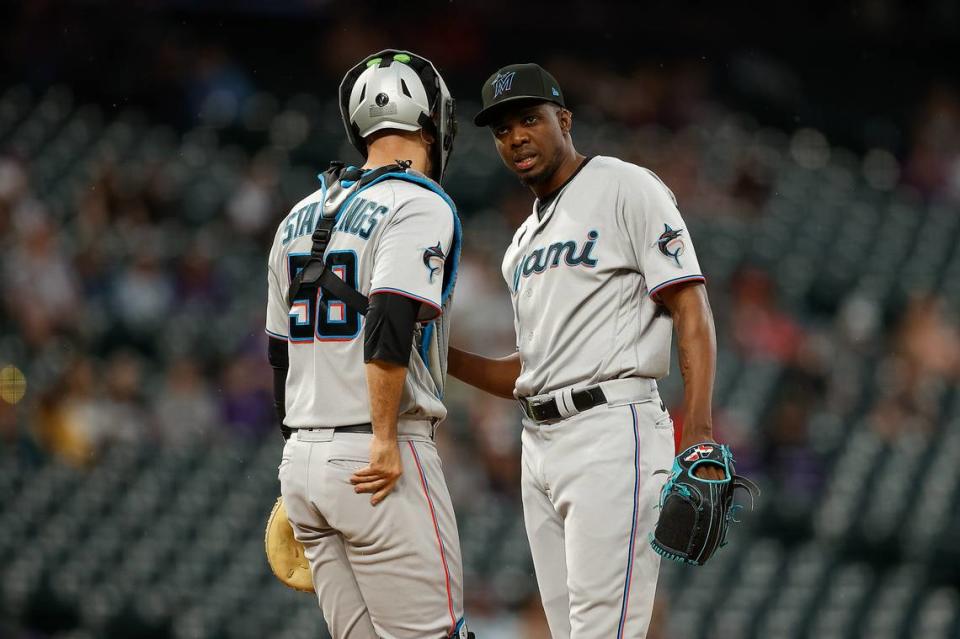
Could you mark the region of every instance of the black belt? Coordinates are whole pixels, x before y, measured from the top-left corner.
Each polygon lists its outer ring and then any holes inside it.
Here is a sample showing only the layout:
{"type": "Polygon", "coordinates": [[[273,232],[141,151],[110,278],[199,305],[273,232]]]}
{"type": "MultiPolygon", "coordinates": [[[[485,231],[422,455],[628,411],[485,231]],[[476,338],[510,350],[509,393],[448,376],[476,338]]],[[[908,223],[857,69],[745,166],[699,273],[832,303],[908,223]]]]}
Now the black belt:
{"type": "Polygon", "coordinates": [[[362,424],[357,424],[334,427],[333,431],[344,433],[352,433],[373,434],[372,423],[360,423],[362,424]]]}
{"type": "MultiPolygon", "coordinates": [[[[359,424],[348,425],[333,427],[319,427],[301,428],[289,429],[291,432],[299,430],[308,431],[332,430],[339,433],[352,433],[373,434],[372,423],[361,423],[359,424]]],[[[289,439],[288,435],[284,432],[284,438],[289,439]]]]}
{"type": "MultiPolygon", "coordinates": [[[[524,412],[531,420],[542,422],[562,419],[555,397],[550,396],[537,401],[522,397],[518,399],[524,412]]],[[[596,385],[572,391],[571,395],[574,406],[581,412],[602,404],[606,404],[607,400],[600,386],[596,385]]]]}

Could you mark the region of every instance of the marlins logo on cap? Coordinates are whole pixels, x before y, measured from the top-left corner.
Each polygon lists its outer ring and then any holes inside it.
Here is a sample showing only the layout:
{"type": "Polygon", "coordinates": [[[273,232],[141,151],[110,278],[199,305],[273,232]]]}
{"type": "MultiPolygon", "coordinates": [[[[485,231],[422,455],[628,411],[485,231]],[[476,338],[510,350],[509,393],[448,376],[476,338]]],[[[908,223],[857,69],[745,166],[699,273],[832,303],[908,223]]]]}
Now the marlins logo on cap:
{"type": "Polygon", "coordinates": [[[498,73],[492,83],[494,90],[494,99],[498,98],[503,93],[510,90],[516,73],[512,71],[504,74],[498,73]]]}
{"type": "Polygon", "coordinates": [[[477,126],[487,126],[490,122],[492,112],[509,103],[519,106],[523,103],[550,102],[565,108],[562,92],[555,78],[536,63],[522,63],[502,67],[489,76],[482,86],[481,91],[482,109],[473,120],[477,126]]]}

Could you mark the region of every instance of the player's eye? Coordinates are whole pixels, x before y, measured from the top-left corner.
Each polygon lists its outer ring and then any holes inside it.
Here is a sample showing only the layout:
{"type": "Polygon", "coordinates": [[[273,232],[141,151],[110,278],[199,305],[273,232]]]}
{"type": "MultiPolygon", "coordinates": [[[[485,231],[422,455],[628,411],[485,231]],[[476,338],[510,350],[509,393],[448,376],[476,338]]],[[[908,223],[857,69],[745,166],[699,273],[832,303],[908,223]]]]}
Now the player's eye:
{"type": "Polygon", "coordinates": [[[508,133],[508,127],[504,126],[494,127],[494,135],[497,137],[502,137],[508,133]]]}
{"type": "Polygon", "coordinates": [[[532,125],[536,123],[538,119],[536,115],[529,115],[525,117],[523,121],[525,125],[532,125]]]}

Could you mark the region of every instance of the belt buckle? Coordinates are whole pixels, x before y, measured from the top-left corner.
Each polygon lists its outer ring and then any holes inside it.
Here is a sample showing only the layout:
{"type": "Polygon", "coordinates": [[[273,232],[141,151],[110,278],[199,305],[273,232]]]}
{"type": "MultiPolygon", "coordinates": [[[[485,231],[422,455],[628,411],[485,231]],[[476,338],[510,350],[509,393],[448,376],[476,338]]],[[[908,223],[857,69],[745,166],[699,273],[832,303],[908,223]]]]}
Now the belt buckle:
{"type": "Polygon", "coordinates": [[[530,401],[525,397],[521,397],[517,399],[521,409],[525,416],[531,419],[535,420],[533,413],[532,407],[530,401]]]}
{"type": "Polygon", "coordinates": [[[523,398],[524,412],[529,418],[537,423],[548,423],[555,420],[539,418],[535,411],[542,406],[549,404],[554,403],[555,399],[550,395],[543,395],[539,399],[533,398],[523,398]]]}

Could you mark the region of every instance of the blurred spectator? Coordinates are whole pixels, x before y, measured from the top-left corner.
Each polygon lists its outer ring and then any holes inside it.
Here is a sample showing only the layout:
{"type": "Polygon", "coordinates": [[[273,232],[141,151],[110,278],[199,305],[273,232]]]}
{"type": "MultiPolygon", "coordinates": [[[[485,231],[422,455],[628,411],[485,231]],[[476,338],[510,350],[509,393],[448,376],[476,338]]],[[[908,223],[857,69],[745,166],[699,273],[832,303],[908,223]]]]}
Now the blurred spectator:
{"type": "Polygon", "coordinates": [[[16,415],[17,408],[12,404],[5,401],[0,401],[0,448],[5,448],[14,446],[19,443],[23,435],[17,422],[16,415]]]}
{"type": "Polygon", "coordinates": [[[115,442],[132,442],[145,440],[152,436],[153,425],[146,411],[142,360],[130,351],[122,350],[111,355],[106,364],[105,373],[105,396],[101,403],[98,427],[97,447],[102,448],[105,444],[115,442]]]}
{"type": "Polygon", "coordinates": [[[37,348],[47,339],[59,331],[72,327],[77,320],[76,312],[78,301],[77,283],[65,251],[67,247],[61,245],[56,235],[54,226],[38,203],[18,209],[17,220],[19,240],[5,257],[3,266],[4,300],[11,315],[17,320],[21,333],[28,344],[37,348]]]}
{"type": "Polygon", "coordinates": [[[887,440],[894,440],[911,433],[929,434],[936,428],[941,407],[941,395],[949,385],[954,383],[960,373],[960,332],[955,322],[948,318],[941,298],[930,295],[920,295],[910,300],[894,333],[891,352],[885,355],[876,368],[877,397],[869,413],[869,421],[874,431],[887,440]]]}
{"type": "Polygon", "coordinates": [[[222,387],[221,408],[223,422],[230,435],[246,439],[258,439],[267,433],[278,432],[273,404],[272,385],[272,377],[262,358],[255,358],[251,355],[242,355],[228,362],[222,375],[222,387]]]}
{"type": "Polygon", "coordinates": [[[41,398],[37,425],[38,437],[42,446],[53,454],[75,465],[87,465],[95,461],[96,443],[99,439],[103,421],[102,405],[97,395],[96,378],[93,361],[84,357],[73,361],[58,382],[45,391],[41,398]]]}
{"type": "Polygon", "coordinates": [[[122,272],[114,285],[112,302],[113,310],[123,326],[133,334],[143,336],[153,333],[165,319],[172,306],[174,290],[168,274],[162,269],[158,259],[152,252],[151,247],[143,247],[143,252],[136,255],[129,269],[122,272]]]}
{"type": "Polygon", "coordinates": [[[256,158],[239,186],[227,201],[227,212],[234,227],[242,234],[252,236],[259,235],[275,223],[276,214],[280,207],[277,197],[277,170],[268,154],[262,154],[256,158]]]}
{"type": "Polygon", "coordinates": [[[928,195],[949,190],[955,196],[960,195],[960,123],[960,99],[956,88],[938,84],[932,88],[917,114],[912,146],[906,160],[905,181],[928,195]]]}
{"type": "Polygon", "coordinates": [[[215,268],[214,260],[215,254],[212,240],[207,236],[202,236],[185,249],[179,260],[177,267],[175,291],[178,305],[193,305],[198,310],[213,306],[218,302],[223,302],[226,291],[215,268]]]}
{"type": "Polygon", "coordinates": [[[845,299],[836,316],[836,328],[838,336],[844,344],[854,348],[861,349],[869,346],[875,341],[880,330],[881,310],[875,300],[859,294],[853,294],[845,299]]]}
{"type": "Polygon", "coordinates": [[[458,272],[452,323],[454,333],[453,344],[463,349],[481,352],[490,356],[504,356],[516,350],[513,315],[508,289],[499,270],[491,258],[476,250],[472,250],[463,254],[458,272]]]}
{"type": "Polygon", "coordinates": [[[157,421],[158,433],[161,443],[176,447],[184,447],[208,440],[215,435],[219,417],[217,406],[196,362],[186,358],[181,358],[172,363],[167,370],[165,382],[159,393],[154,397],[152,410],[157,421]]]}
{"type": "Polygon", "coordinates": [[[943,301],[935,296],[918,296],[910,300],[897,332],[895,350],[903,359],[904,363],[908,368],[907,374],[912,378],[930,375],[955,379],[960,371],[960,332],[955,321],[948,319],[943,301]]]}
{"type": "Polygon", "coordinates": [[[793,359],[802,340],[802,331],[795,321],[776,306],[776,293],[770,276],[757,268],[743,268],[732,280],[732,330],[734,342],[742,354],[748,358],[768,359],[780,362],[787,362],[793,359]]]}
{"type": "Polygon", "coordinates": [[[153,428],[146,412],[142,392],[142,367],[140,359],[130,352],[123,351],[113,354],[103,370],[98,372],[99,364],[92,359],[80,358],[71,363],[59,382],[43,394],[37,427],[39,439],[45,448],[75,465],[86,465],[94,462],[102,451],[110,445],[119,442],[131,443],[148,439],[153,428]]]}
{"type": "Polygon", "coordinates": [[[936,385],[930,385],[931,379],[912,375],[910,366],[903,358],[896,356],[887,356],[877,368],[876,384],[878,395],[869,412],[868,419],[873,430],[883,439],[893,441],[910,434],[929,434],[935,426],[935,421],[939,408],[936,402],[937,397],[927,391],[938,389],[936,385]]]}
{"type": "Polygon", "coordinates": [[[475,453],[482,462],[490,486],[493,490],[515,496],[519,494],[520,484],[520,412],[516,402],[494,398],[475,392],[470,395],[468,406],[467,420],[471,427],[476,447],[475,453]]]}
{"type": "Polygon", "coordinates": [[[244,69],[233,60],[228,52],[221,46],[211,45],[201,47],[194,53],[192,74],[188,81],[186,91],[189,114],[198,121],[216,126],[224,126],[234,121],[239,114],[240,106],[247,97],[253,93],[253,87],[244,69]]]}
{"type": "Polygon", "coordinates": [[[772,412],[766,425],[767,445],[765,465],[768,473],[778,486],[794,502],[791,508],[795,511],[808,508],[818,494],[824,480],[823,461],[811,446],[809,424],[814,411],[825,390],[825,381],[823,371],[812,363],[802,361],[795,365],[788,367],[781,378],[777,394],[771,402],[772,412]]]}
{"type": "Polygon", "coordinates": [[[6,247],[12,236],[13,214],[16,206],[27,191],[27,174],[22,164],[13,158],[0,156],[0,246],[6,247]]]}

